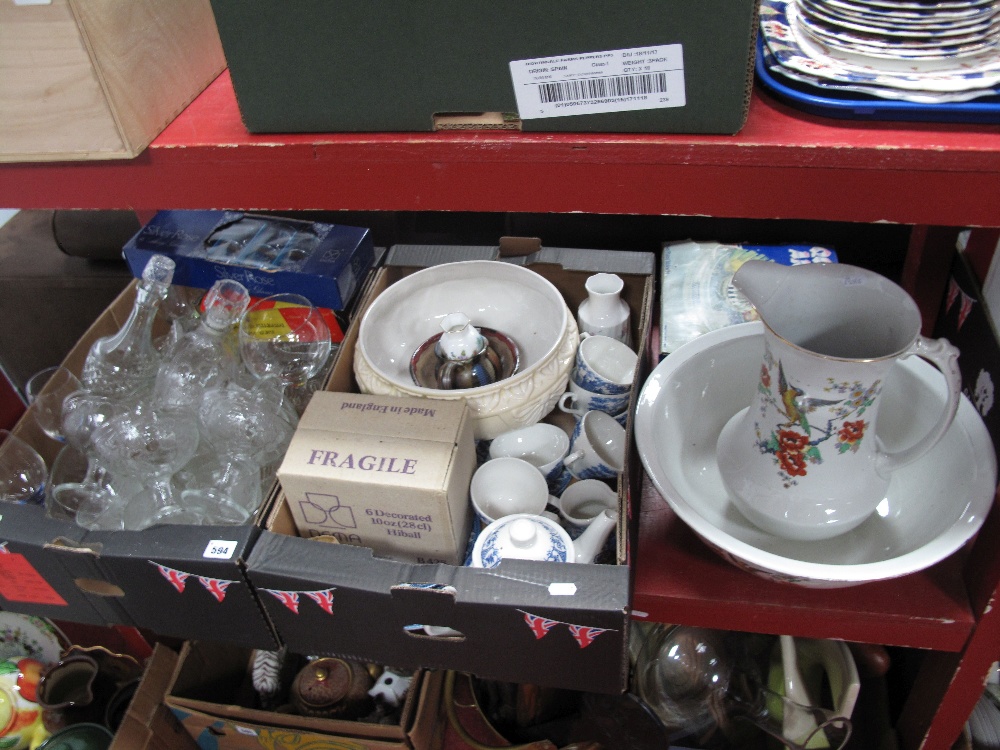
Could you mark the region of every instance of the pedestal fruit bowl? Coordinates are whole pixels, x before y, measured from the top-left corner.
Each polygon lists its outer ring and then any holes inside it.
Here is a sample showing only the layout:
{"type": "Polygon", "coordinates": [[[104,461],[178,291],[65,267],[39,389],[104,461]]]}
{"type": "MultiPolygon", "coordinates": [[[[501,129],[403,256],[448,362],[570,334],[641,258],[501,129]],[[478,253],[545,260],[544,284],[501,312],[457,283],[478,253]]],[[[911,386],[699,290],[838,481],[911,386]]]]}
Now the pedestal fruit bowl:
{"type": "Polygon", "coordinates": [[[537,422],[554,408],[558,397],[565,391],[579,340],[578,327],[559,290],[541,275],[524,267],[500,261],[464,261],[429,267],[400,279],[377,297],[362,317],[354,359],[354,372],[362,393],[466,401],[472,415],[476,439],[492,439],[503,432],[537,422]],[[449,390],[421,386],[414,382],[410,369],[411,357],[425,342],[442,331],[441,320],[456,313],[462,313],[478,328],[492,329],[510,338],[519,348],[518,368],[509,376],[484,386],[449,390]]]}

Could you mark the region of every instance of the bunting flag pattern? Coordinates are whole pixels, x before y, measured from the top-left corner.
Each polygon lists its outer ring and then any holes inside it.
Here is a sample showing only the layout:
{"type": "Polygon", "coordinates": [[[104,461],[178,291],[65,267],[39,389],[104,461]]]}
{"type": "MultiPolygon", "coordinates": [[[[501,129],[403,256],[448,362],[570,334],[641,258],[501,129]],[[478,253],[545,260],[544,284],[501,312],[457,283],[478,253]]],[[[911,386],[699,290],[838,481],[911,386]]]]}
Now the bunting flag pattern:
{"type": "Polygon", "coordinates": [[[282,590],[262,588],[261,590],[269,593],[295,614],[299,614],[300,597],[305,596],[312,600],[322,609],[329,614],[333,615],[333,593],[336,588],[303,591],[299,590],[282,590]]]}
{"type": "Polygon", "coordinates": [[[267,589],[262,589],[276,598],[285,606],[295,614],[299,614],[299,592],[295,591],[291,591],[267,589]]]}
{"type": "Polygon", "coordinates": [[[555,625],[566,625],[570,633],[581,649],[590,645],[599,635],[612,629],[587,626],[564,622],[547,618],[518,609],[524,615],[524,620],[537,639],[543,638],[555,625]]]}
{"type": "Polygon", "coordinates": [[[333,600],[333,588],[329,589],[303,592],[320,606],[326,612],[331,615],[333,614],[332,608],[333,600]]]}
{"type": "Polygon", "coordinates": [[[184,593],[186,586],[187,579],[193,575],[210,594],[220,603],[224,600],[227,589],[230,585],[239,582],[234,580],[221,579],[193,574],[163,565],[151,560],[147,560],[151,565],[155,566],[160,573],[175,589],[179,593],[184,593]]]}
{"type": "Polygon", "coordinates": [[[225,597],[226,590],[233,581],[199,576],[198,579],[202,586],[207,590],[215,597],[217,601],[222,602],[225,597]]]}
{"type": "Polygon", "coordinates": [[[522,611],[526,622],[534,634],[537,640],[543,638],[549,631],[549,630],[560,622],[549,619],[522,611]]]}
{"type": "Polygon", "coordinates": [[[577,642],[581,649],[586,647],[592,643],[595,638],[607,629],[570,624],[568,627],[571,634],[577,642]]]}
{"type": "Polygon", "coordinates": [[[946,296],[945,313],[949,313],[957,300],[959,302],[958,317],[956,330],[960,330],[977,300],[963,290],[954,277],[950,277],[946,296]]]}
{"type": "Polygon", "coordinates": [[[957,327],[960,330],[976,301],[974,298],[968,295],[963,291],[961,294],[962,297],[959,312],[957,327]]]}
{"type": "Polygon", "coordinates": [[[960,291],[956,278],[952,277],[950,278],[946,297],[946,302],[945,313],[949,312],[957,297],[960,291]]]}
{"type": "Polygon", "coordinates": [[[152,561],[148,561],[158,569],[160,573],[179,593],[183,593],[186,585],[186,581],[190,574],[152,561]]]}

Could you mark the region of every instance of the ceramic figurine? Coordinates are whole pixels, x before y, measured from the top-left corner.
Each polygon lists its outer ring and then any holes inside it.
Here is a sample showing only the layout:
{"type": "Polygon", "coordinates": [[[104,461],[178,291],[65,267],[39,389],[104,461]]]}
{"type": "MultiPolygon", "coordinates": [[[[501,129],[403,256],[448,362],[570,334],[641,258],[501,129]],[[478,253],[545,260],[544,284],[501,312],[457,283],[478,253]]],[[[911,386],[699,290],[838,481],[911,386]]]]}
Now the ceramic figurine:
{"type": "Polygon", "coordinates": [[[393,708],[398,707],[402,702],[409,688],[413,678],[412,674],[405,671],[385,668],[373,686],[368,692],[369,696],[384,703],[393,708]]]}
{"type": "Polygon", "coordinates": [[[589,277],[584,285],[589,296],[579,305],[577,315],[580,331],[596,335],[603,335],[619,340],[627,345],[631,345],[630,322],[630,307],[620,296],[625,284],[618,275],[607,273],[599,273],[589,277]]]}
{"type": "Polygon", "coordinates": [[[281,689],[282,656],[280,651],[274,651],[259,649],[254,652],[251,669],[252,683],[262,706],[266,709],[274,706],[281,689]]]}

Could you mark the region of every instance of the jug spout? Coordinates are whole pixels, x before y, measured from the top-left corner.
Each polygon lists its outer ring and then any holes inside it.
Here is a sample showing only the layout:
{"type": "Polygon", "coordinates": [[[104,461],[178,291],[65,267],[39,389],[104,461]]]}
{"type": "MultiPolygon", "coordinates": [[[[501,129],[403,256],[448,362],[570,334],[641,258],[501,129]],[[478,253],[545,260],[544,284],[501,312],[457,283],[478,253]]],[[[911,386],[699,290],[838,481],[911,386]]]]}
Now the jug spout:
{"type": "Polygon", "coordinates": [[[617,527],[618,514],[617,510],[606,509],[589,524],[581,535],[574,542],[574,562],[579,563],[591,563],[597,557],[611,533],[617,527]]]}
{"type": "Polygon", "coordinates": [[[732,280],[733,285],[755,308],[759,316],[765,317],[768,303],[776,298],[780,300],[784,294],[784,288],[788,281],[788,275],[790,267],[764,260],[748,260],[738,268],[732,280]]]}

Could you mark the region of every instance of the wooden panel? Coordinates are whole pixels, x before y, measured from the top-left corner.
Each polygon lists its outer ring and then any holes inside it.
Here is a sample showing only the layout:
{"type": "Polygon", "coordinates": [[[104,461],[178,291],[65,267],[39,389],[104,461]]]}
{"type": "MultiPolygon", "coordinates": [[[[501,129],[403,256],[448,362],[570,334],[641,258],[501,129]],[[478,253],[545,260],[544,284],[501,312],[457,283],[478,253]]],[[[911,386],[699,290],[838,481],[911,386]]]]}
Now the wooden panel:
{"type": "Polygon", "coordinates": [[[137,154],[226,66],[209,0],[71,0],[83,38],[129,151],[137,154]]]}
{"type": "Polygon", "coordinates": [[[0,8],[0,162],[110,159],[134,157],[226,67],[209,0],[55,0],[49,5],[16,5],[5,0],[0,8]]]}
{"type": "Polygon", "coordinates": [[[0,3],[0,150],[0,160],[6,161],[27,158],[50,158],[50,154],[122,154],[124,147],[67,0],[53,0],[51,5],[18,6],[10,2],[0,3]]]}

